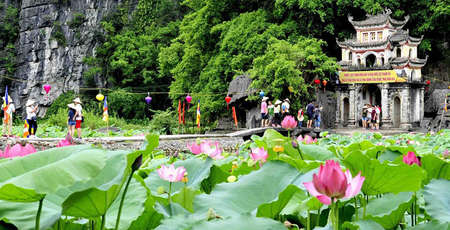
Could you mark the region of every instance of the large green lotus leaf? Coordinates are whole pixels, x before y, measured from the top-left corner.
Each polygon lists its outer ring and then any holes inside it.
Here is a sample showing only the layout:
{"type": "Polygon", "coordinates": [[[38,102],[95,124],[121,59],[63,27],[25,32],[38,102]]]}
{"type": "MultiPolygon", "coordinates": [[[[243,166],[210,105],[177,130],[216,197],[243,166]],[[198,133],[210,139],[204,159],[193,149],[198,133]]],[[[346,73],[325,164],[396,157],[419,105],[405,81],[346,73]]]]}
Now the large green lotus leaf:
{"type": "Polygon", "coordinates": [[[193,206],[193,202],[196,195],[200,194],[200,191],[196,190],[193,190],[188,187],[185,187],[181,189],[180,192],[174,195],[171,200],[177,203],[187,210],[191,212],[194,212],[193,206]]]}
{"type": "Polygon", "coordinates": [[[349,230],[364,230],[368,229],[373,230],[382,230],[384,229],[381,225],[374,221],[370,220],[358,220],[360,221],[349,222],[345,222],[342,226],[344,229],[349,230]]]}
{"type": "Polygon", "coordinates": [[[450,164],[449,162],[442,159],[433,154],[427,154],[422,156],[420,160],[422,164],[422,168],[427,172],[427,181],[423,183],[427,183],[432,179],[437,179],[441,178],[445,179],[450,180],[450,164]]]}
{"type": "Polygon", "coordinates": [[[221,230],[239,229],[246,230],[286,230],[286,227],[281,223],[271,219],[265,218],[260,218],[247,215],[241,215],[234,217],[228,218],[224,220],[219,220],[203,222],[193,226],[191,230],[204,230],[208,229],[221,230]]]}
{"type": "MultiPolygon", "coordinates": [[[[145,186],[145,184],[144,180],[140,177],[136,175],[135,174],[134,179],[140,182],[146,190],[146,197],[144,205],[145,205],[145,208],[142,214],[138,216],[138,218],[132,222],[128,229],[129,230],[142,230],[153,229],[157,227],[160,223],[163,216],[154,209],[155,201],[151,195],[151,191],[145,186]]],[[[142,199],[140,202],[142,203],[142,199]]],[[[132,206],[129,207],[132,208],[132,206]]],[[[125,202],[127,201],[126,199],[125,202]]]]}
{"type": "Polygon", "coordinates": [[[404,213],[409,207],[412,200],[412,193],[403,192],[398,194],[386,194],[379,198],[370,201],[366,208],[366,219],[372,220],[380,224],[386,229],[391,229],[398,225],[404,217],[404,213]]]}
{"type": "Polygon", "coordinates": [[[301,151],[305,160],[318,160],[323,161],[331,159],[337,159],[332,152],[324,147],[318,145],[310,144],[299,144],[300,151],[301,151]]]}
{"type": "Polygon", "coordinates": [[[437,220],[441,222],[450,222],[450,194],[449,196],[450,181],[443,179],[434,179],[427,185],[426,185],[424,189],[425,209],[432,218],[437,220]]]}
{"type": "Polygon", "coordinates": [[[44,151],[0,163],[0,199],[18,202],[30,202],[37,201],[43,198],[45,194],[49,194],[58,190],[72,185],[77,182],[88,180],[96,176],[105,165],[106,157],[106,151],[82,145],[83,146],[72,146],[61,148],[56,148],[44,151]]]}
{"type": "MultiPolygon", "coordinates": [[[[12,224],[21,230],[33,230],[35,227],[35,220],[38,208],[38,202],[13,202],[0,200],[0,219],[8,223],[12,224]]],[[[40,220],[40,225],[41,229],[45,229],[49,228],[60,218],[61,210],[60,204],[47,196],[44,200],[40,220]]]]}
{"type": "Polygon", "coordinates": [[[361,171],[361,175],[365,177],[365,180],[362,187],[363,192],[368,195],[374,195],[388,193],[395,193],[411,191],[418,191],[421,187],[422,181],[425,176],[425,173],[419,166],[415,165],[410,166],[403,163],[395,164],[386,161],[382,163],[375,159],[370,159],[365,155],[358,151],[354,151],[345,158],[343,162],[346,167],[350,170],[353,176],[357,175],[357,173],[361,171]]]}
{"type": "Polygon", "coordinates": [[[421,223],[417,225],[413,226],[415,227],[408,226],[407,230],[450,230],[450,224],[449,222],[443,223],[441,223],[435,220],[425,223],[421,223]]]}
{"type": "Polygon", "coordinates": [[[298,185],[302,182],[301,174],[293,167],[286,163],[277,161],[270,161],[264,164],[262,168],[247,175],[241,176],[236,183],[226,183],[218,184],[211,194],[204,194],[197,196],[194,202],[194,210],[198,213],[205,213],[211,208],[220,216],[230,216],[255,211],[261,205],[275,200],[282,191],[290,184],[298,185]]]}
{"type": "Polygon", "coordinates": [[[104,215],[110,206],[117,197],[124,183],[131,171],[131,165],[137,157],[137,153],[129,153],[122,151],[111,152],[107,153],[107,162],[104,168],[96,177],[84,184],[80,183],[73,186],[70,189],[77,192],[72,193],[64,202],[62,205],[63,209],[63,214],[69,216],[89,218],[96,217],[104,215]]]}
{"type": "Polygon", "coordinates": [[[260,206],[258,208],[256,216],[259,217],[265,217],[269,218],[276,219],[280,213],[283,209],[288,203],[295,194],[296,193],[302,191],[297,187],[293,185],[289,185],[285,190],[280,193],[277,200],[269,203],[263,204],[260,206]]]}
{"type": "MultiPolygon", "coordinates": [[[[141,183],[135,179],[135,175],[130,182],[125,198],[122,209],[119,226],[119,229],[124,230],[129,228],[133,221],[135,221],[145,210],[145,204],[147,199],[152,199],[152,197],[147,195],[147,191],[141,183]]],[[[123,186],[118,199],[115,200],[109,209],[106,215],[106,228],[111,228],[112,230],[115,226],[117,216],[121,198],[123,194],[125,186],[123,186]]]]}
{"type": "MultiPolygon", "coordinates": [[[[292,139],[284,136],[275,130],[273,129],[267,129],[264,134],[262,139],[263,139],[262,145],[263,145],[268,152],[269,154],[269,160],[275,159],[278,154],[278,153],[274,152],[273,148],[276,146],[282,146],[284,150],[283,151],[282,153],[289,155],[293,157],[299,157],[299,153],[297,149],[293,147],[292,143],[292,139]]],[[[261,144],[258,144],[259,147],[261,147],[261,144]]]]}
{"type": "Polygon", "coordinates": [[[219,167],[215,165],[213,165],[210,170],[210,174],[208,178],[202,181],[201,186],[201,190],[208,194],[212,191],[216,184],[218,184],[227,181],[228,176],[232,175],[228,172],[223,170],[222,167],[219,167]]]}
{"type": "Polygon", "coordinates": [[[319,167],[319,166],[324,163],[320,161],[307,160],[303,160],[299,158],[293,158],[290,156],[283,154],[282,153],[279,157],[279,161],[283,161],[295,167],[301,172],[307,172],[311,170],[319,167]]]}
{"type": "Polygon", "coordinates": [[[385,147],[383,146],[374,146],[370,148],[368,148],[365,152],[365,154],[371,158],[375,158],[377,159],[385,153],[387,152],[385,147]]]}
{"type": "MultiPolygon", "coordinates": [[[[175,168],[182,166],[185,168],[188,174],[188,179],[187,186],[195,190],[200,189],[200,185],[203,180],[209,176],[211,168],[213,164],[213,159],[208,157],[206,160],[204,160],[197,158],[192,158],[187,160],[174,162],[175,168]]],[[[156,170],[151,172],[145,180],[146,186],[152,191],[152,195],[162,197],[167,197],[167,194],[161,195],[157,193],[158,187],[163,186],[166,192],[170,191],[169,190],[169,182],[164,180],[160,178],[156,170]]],[[[173,195],[180,191],[185,185],[185,184],[181,182],[172,183],[172,187],[171,194],[173,195]]]]}

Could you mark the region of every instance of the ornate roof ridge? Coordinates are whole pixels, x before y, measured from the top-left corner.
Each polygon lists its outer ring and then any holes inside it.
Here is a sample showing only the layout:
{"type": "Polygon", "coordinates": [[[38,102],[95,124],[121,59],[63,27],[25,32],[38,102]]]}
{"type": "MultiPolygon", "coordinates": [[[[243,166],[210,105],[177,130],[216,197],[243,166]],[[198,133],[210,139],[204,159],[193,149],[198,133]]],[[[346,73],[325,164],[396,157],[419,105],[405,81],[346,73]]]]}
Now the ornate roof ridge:
{"type": "Polygon", "coordinates": [[[356,38],[347,39],[341,42],[336,37],[336,41],[339,46],[344,47],[349,47],[347,46],[354,47],[371,47],[384,45],[390,42],[390,36],[388,36],[387,39],[380,41],[364,42],[360,42],[356,40],[356,38]]]}
{"type": "Polygon", "coordinates": [[[383,12],[384,13],[374,15],[368,14],[366,14],[366,19],[359,21],[354,21],[352,16],[349,13],[348,17],[348,21],[354,26],[370,26],[383,25],[387,23],[389,21],[394,27],[398,28],[402,28],[409,20],[409,15],[405,16],[405,20],[398,20],[394,19],[390,16],[392,12],[391,10],[386,8],[383,12]]]}
{"type": "Polygon", "coordinates": [[[427,62],[428,56],[427,54],[425,58],[426,59],[414,58],[410,58],[409,61],[414,64],[425,64],[427,62]]]}

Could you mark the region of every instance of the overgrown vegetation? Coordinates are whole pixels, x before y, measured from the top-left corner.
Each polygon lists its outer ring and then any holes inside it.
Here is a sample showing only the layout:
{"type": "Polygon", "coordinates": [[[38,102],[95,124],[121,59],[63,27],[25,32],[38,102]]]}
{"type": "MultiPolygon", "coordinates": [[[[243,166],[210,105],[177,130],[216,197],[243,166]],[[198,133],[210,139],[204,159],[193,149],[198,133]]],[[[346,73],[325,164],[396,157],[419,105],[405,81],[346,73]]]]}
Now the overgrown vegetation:
{"type": "Polygon", "coordinates": [[[51,35],[51,39],[53,39],[57,41],[58,45],[62,46],[66,46],[66,39],[60,23],[58,21],[54,23],[53,29],[51,35]]]}
{"type": "MultiPolygon", "coordinates": [[[[14,44],[18,37],[19,33],[19,10],[11,5],[6,5],[0,2],[0,12],[2,12],[0,15],[0,69],[4,69],[5,73],[8,77],[12,77],[16,69],[16,49],[14,44]]],[[[10,80],[6,79],[1,79],[2,87],[10,83],[10,80]]]]}
{"type": "MultiPolygon", "coordinates": [[[[442,45],[449,28],[449,8],[444,1],[409,1],[403,0],[389,1],[385,0],[369,1],[322,1],[318,0],[310,1],[303,0],[295,1],[280,0],[274,1],[251,1],[228,0],[223,1],[203,0],[170,1],[154,0],[141,0],[131,16],[127,1],[116,11],[108,16],[102,23],[106,35],[101,39],[103,43],[97,50],[96,57],[90,57],[85,60],[92,68],[86,72],[86,77],[101,76],[107,80],[109,87],[130,87],[135,91],[170,91],[169,98],[161,97],[155,109],[164,110],[169,107],[176,108],[179,99],[184,98],[183,93],[191,93],[195,101],[201,98],[202,116],[214,120],[224,112],[225,108],[224,98],[229,82],[237,75],[249,72],[254,80],[252,87],[266,91],[272,97],[289,97],[294,101],[293,110],[313,97],[312,81],[316,78],[327,79],[334,74],[337,67],[335,60],[340,54],[335,38],[343,39],[355,32],[347,19],[347,15],[353,15],[356,20],[363,19],[366,13],[373,14],[380,13],[386,8],[392,9],[394,18],[401,18],[407,15],[412,16],[406,27],[413,36],[426,35],[420,47],[421,55],[425,52],[430,55],[429,62],[441,60],[445,49],[442,45]]],[[[256,95],[249,99],[257,99],[256,95]]]]}
{"type": "Polygon", "coordinates": [[[73,19],[70,21],[68,23],[69,28],[74,29],[75,29],[81,26],[85,21],[85,19],[86,19],[84,14],[78,12],[73,14],[73,19]]]}

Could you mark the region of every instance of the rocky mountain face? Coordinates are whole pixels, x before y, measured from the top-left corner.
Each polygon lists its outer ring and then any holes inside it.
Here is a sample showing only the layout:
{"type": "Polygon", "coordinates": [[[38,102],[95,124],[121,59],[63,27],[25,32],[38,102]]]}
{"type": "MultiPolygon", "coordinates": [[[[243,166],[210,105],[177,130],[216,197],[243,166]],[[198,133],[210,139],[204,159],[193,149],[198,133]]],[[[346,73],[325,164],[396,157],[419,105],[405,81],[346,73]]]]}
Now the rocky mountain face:
{"type": "MultiPolygon", "coordinates": [[[[40,107],[39,115],[45,114],[46,108],[60,95],[71,90],[78,92],[82,83],[83,72],[87,70],[87,65],[82,62],[86,56],[94,55],[95,47],[99,44],[98,35],[103,33],[100,23],[105,16],[125,0],[3,0],[3,5],[14,4],[19,10],[19,37],[16,43],[17,59],[17,68],[14,76],[16,80],[11,83],[9,92],[17,108],[23,110],[25,104],[28,99],[32,99],[38,102],[40,107]],[[42,86],[49,83],[52,87],[47,96],[42,86]]],[[[99,79],[95,79],[99,86],[105,84],[99,79]]]]}

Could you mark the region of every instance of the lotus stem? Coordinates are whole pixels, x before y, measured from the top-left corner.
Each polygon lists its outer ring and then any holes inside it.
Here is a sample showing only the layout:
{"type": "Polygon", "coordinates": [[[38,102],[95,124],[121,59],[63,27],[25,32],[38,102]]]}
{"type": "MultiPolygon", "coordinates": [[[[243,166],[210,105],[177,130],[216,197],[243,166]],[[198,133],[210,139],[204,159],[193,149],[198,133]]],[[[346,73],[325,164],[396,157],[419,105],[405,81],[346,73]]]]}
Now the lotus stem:
{"type": "Polygon", "coordinates": [[[168,201],[170,207],[171,199],[171,192],[172,182],[169,182],[169,186],[168,201]]]}
{"type": "Polygon", "coordinates": [[[309,210],[308,209],[307,216],[307,224],[306,228],[307,230],[311,230],[311,219],[309,210]]]}
{"type": "Polygon", "coordinates": [[[116,230],[118,229],[120,220],[121,214],[122,209],[126,194],[131,180],[133,175],[133,172],[131,172],[126,183],[123,194],[122,195],[120,203],[116,220],[115,229],[116,230]]]}
{"type": "Polygon", "coordinates": [[[101,230],[104,230],[105,224],[105,218],[106,220],[105,215],[104,213],[101,218],[102,219],[101,226],[101,230]]]}
{"type": "Polygon", "coordinates": [[[94,220],[90,220],[91,228],[91,230],[94,230],[95,225],[94,220]]]}
{"type": "Polygon", "coordinates": [[[38,210],[36,216],[35,225],[35,229],[38,230],[40,229],[40,217],[42,209],[43,203],[43,201],[45,197],[41,199],[40,198],[39,203],[38,210]]]}
{"type": "Polygon", "coordinates": [[[358,210],[357,203],[357,199],[355,196],[354,198],[355,211],[356,217],[356,221],[360,220],[359,219],[358,210]]]}
{"type": "Polygon", "coordinates": [[[316,225],[314,226],[319,226],[320,216],[320,209],[318,209],[317,212],[316,225]]]}
{"type": "Polygon", "coordinates": [[[335,230],[339,230],[339,206],[338,202],[340,201],[335,202],[334,203],[333,198],[330,199],[332,199],[332,203],[331,204],[329,218],[331,221],[332,225],[332,229],[335,230]]]}

